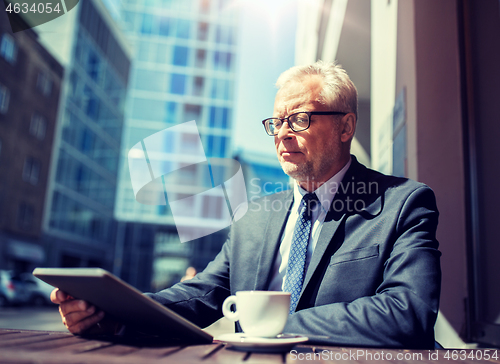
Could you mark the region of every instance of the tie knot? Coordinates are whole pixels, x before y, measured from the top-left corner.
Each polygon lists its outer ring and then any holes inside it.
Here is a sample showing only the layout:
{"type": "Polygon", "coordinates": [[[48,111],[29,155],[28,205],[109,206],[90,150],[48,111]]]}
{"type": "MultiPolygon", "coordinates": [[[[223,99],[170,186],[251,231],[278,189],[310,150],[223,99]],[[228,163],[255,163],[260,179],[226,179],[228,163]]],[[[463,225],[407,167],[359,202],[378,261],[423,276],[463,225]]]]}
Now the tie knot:
{"type": "Polygon", "coordinates": [[[314,193],[308,193],[303,196],[300,209],[302,211],[304,211],[304,207],[306,209],[305,211],[307,215],[310,215],[315,208],[317,203],[319,201],[316,194],[314,193]]]}
{"type": "Polygon", "coordinates": [[[318,201],[318,199],[315,193],[308,193],[303,196],[302,201],[305,201],[303,202],[308,203],[310,201],[318,201]]]}

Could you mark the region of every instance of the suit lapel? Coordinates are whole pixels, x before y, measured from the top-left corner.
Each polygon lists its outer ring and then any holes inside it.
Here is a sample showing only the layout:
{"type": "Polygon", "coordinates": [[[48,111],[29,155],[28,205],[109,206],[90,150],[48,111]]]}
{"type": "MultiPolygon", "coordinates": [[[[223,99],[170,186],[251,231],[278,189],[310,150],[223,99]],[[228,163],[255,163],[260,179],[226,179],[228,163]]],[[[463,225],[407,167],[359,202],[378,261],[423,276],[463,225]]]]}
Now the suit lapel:
{"type": "Polygon", "coordinates": [[[275,255],[280,243],[283,230],[284,230],[286,222],[293,199],[293,190],[288,190],[279,195],[274,195],[270,196],[270,207],[272,211],[269,214],[269,220],[264,232],[263,239],[264,241],[258,264],[254,290],[263,290],[267,289],[271,272],[274,266],[275,255]],[[273,201],[280,201],[278,211],[274,211],[273,201]]]}
{"type": "Polygon", "coordinates": [[[331,205],[326,217],[309,265],[307,269],[301,293],[302,294],[307,286],[310,282],[313,275],[316,270],[339,227],[348,214],[348,199],[353,197],[350,193],[349,185],[344,185],[343,189],[342,183],[353,183],[354,179],[353,176],[357,176],[362,166],[353,155],[351,156],[352,160],[350,167],[346,173],[331,205]],[[339,205],[343,208],[338,209],[339,205]],[[336,202],[342,202],[337,204],[336,202]]]}
{"type": "Polygon", "coordinates": [[[323,256],[334,236],[338,228],[342,222],[346,215],[345,211],[335,212],[330,206],[330,210],[327,215],[315,248],[309,265],[307,269],[306,274],[302,288],[302,294],[304,290],[309,283],[323,256]]]}

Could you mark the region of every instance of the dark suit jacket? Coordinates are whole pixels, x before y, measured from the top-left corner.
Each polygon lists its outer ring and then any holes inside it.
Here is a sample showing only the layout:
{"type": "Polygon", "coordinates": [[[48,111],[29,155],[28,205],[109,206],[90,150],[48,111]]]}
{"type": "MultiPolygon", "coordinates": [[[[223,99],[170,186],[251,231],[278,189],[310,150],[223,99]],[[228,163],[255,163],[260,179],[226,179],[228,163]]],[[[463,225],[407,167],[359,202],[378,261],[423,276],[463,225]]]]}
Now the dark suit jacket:
{"type": "MultiPolygon", "coordinates": [[[[289,317],[285,332],[309,335],[326,335],[330,344],[354,346],[415,348],[430,349],[434,348],[434,326],[438,311],[441,277],[438,246],[435,236],[438,220],[438,214],[434,195],[431,188],[411,180],[387,176],[366,168],[353,157],[352,163],[343,180],[328,213],[306,274],[297,311],[289,317]]],[[[221,306],[227,296],[241,290],[267,290],[271,271],[279,246],[281,236],[293,198],[292,190],[288,190],[250,202],[247,214],[232,226],[228,239],[215,259],[192,280],[174,286],[151,296],[201,327],[207,326],[222,317],[221,306]]]]}

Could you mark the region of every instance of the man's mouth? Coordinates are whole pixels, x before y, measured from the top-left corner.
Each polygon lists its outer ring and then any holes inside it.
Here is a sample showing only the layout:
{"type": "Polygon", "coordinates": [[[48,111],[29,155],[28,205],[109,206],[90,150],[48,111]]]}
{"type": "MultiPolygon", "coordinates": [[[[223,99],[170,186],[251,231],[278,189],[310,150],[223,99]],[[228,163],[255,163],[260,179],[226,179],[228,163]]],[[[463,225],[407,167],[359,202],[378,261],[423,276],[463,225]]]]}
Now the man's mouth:
{"type": "Polygon", "coordinates": [[[299,151],[282,151],[281,154],[282,157],[284,158],[300,154],[303,154],[299,151]]]}

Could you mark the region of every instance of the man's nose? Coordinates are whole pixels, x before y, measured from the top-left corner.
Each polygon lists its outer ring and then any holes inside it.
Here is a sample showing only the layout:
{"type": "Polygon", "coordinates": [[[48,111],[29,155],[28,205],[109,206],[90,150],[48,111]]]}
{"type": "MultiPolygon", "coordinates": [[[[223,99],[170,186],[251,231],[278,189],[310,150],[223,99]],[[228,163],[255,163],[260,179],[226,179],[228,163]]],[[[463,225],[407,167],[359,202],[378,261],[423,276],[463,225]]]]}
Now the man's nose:
{"type": "Polygon", "coordinates": [[[283,121],[282,125],[278,132],[277,137],[277,138],[282,139],[286,139],[290,137],[293,132],[294,131],[290,128],[288,120],[284,120],[286,121],[283,121]]]}

